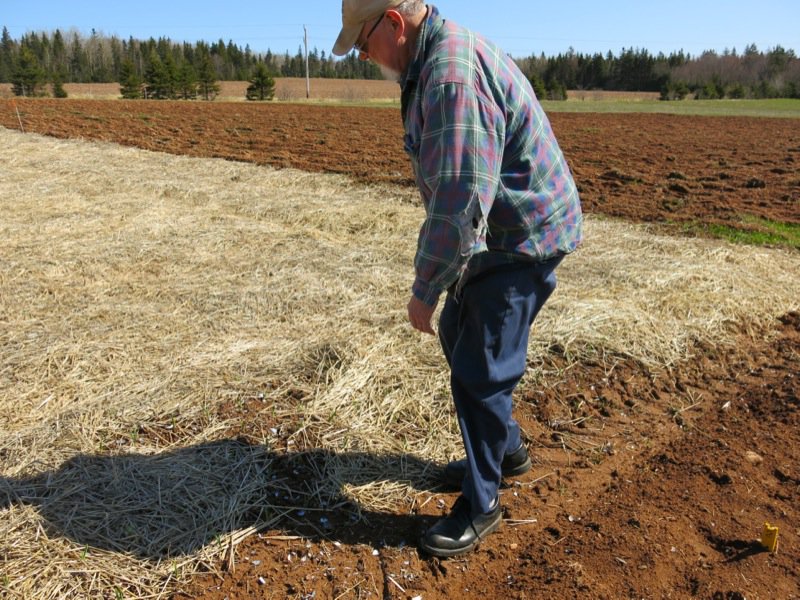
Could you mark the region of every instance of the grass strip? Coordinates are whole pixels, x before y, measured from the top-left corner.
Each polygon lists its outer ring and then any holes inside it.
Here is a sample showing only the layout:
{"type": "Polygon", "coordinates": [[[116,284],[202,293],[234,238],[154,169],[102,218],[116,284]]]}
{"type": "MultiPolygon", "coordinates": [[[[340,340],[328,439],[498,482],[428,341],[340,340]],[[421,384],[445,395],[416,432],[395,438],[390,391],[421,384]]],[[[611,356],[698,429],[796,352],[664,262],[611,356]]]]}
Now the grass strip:
{"type": "Polygon", "coordinates": [[[564,101],[543,101],[542,104],[547,112],[606,113],[658,113],[682,115],[717,116],[738,116],[784,118],[800,118],[800,99],[733,100],[693,100],[671,101],[647,100],[582,100],[576,99],[564,101]]]}
{"type": "Polygon", "coordinates": [[[683,228],[686,232],[706,234],[719,239],[723,239],[734,243],[761,246],[787,247],[800,250],[800,224],[780,222],[753,216],[747,216],[741,219],[739,226],[714,223],[710,224],[695,222],[685,224],[683,228]]]}

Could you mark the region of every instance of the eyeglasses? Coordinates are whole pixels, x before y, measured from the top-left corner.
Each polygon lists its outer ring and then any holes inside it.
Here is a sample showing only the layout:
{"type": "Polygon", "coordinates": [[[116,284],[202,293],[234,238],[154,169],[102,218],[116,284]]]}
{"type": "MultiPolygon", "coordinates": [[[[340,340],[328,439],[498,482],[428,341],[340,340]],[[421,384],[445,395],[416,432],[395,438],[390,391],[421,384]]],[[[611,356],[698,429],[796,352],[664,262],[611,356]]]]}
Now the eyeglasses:
{"type": "Polygon", "coordinates": [[[367,34],[363,43],[364,44],[355,43],[353,47],[358,52],[364,55],[368,55],[367,42],[368,44],[369,39],[383,19],[386,13],[383,13],[379,19],[375,23],[367,34]]]}

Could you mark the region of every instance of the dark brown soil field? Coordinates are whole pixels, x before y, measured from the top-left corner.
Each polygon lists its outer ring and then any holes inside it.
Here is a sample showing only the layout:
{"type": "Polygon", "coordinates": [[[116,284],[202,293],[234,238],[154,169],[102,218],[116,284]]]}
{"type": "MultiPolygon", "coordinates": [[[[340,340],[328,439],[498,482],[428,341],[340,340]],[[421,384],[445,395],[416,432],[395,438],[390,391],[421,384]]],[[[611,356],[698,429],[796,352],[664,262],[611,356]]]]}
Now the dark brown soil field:
{"type": "MultiPolygon", "coordinates": [[[[439,560],[421,555],[415,546],[421,532],[449,509],[457,494],[450,494],[445,505],[401,507],[393,514],[367,514],[367,525],[353,524],[347,508],[287,518],[280,528],[253,536],[238,546],[235,565],[217,565],[218,574],[205,576],[176,596],[176,600],[258,598],[351,598],[447,600],[454,598],[577,598],[592,600],[684,598],[773,600],[800,598],[800,470],[800,403],[797,365],[800,357],[800,313],[784,317],[777,340],[759,345],[744,337],[735,349],[697,348],[698,359],[672,373],[653,374],[635,364],[587,365],[568,371],[556,389],[524,391],[517,400],[516,413],[537,458],[533,471],[502,492],[506,521],[500,533],[490,536],[475,553],[459,559],[439,560]],[[765,522],[780,524],[778,554],[769,554],[758,541],[765,522]],[[558,427],[551,419],[567,401],[578,408],[578,423],[558,427]],[[703,399],[698,406],[667,406],[683,393],[703,399]]],[[[265,421],[263,409],[256,400],[249,406],[223,408],[226,417],[237,416],[242,426],[229,434],[244,440],[258,440],[266,427],[292,432],[297,424],[265,421]]],[[[281,473],[301,495],[313,488],[315,448],[299,448],[294,457],[284,457],[281,473]]]]}
{"type": "MultiPolygon", "coordinates": [[[[742,217],[753,216],[800,224],[800,119],[680,116],[653,114],[579,114],[553,113],[550,119],[574,172],[586,210],[638,221],[726,223],[741,226],[742,217]]],[[[398,110],[382,108],[304,105],[81,100],[15,100],[0,102],[0,126],[20,129],[16,108],[26,131],[55,136],[102,140],[178,154],[223,158],[312,171],[348,174],[364,181],[412,185],[410,168],[402,147],[402,132],[398,110]]]]}
{"type": "MultiPolygon", "coordinates": [[[[506,520],[501,530],[464,558],[440,561],[421,554],[415,546],[420,532],[448,510],[456,495],[441,495],[447,501],[367,515],[367,524],[354,524],[346,507],[319,512],[320,520],[287,518],[280,528],[251,536],[236,549],[235,561],[211,566],[210,573],[175,595],[175,599],[297,598],[322,600],[348,598],[448,600],[454,597],[492,599],[580,598],[584,599],[699,598],[710,600],[800,599],[800,313],[790,313],[776,324],[777,337],[766,342],[744,332],[735,348],[696,348],[692,362],[658,374],[631,362],[588,364],[565,370],[554,388],[521,390],[515,410],[537,462],[533,471],[503,491],[506,520]],[[768,553],[758,541],[765,522],[780,526],[778,553],[768,553]],[[577,419],[556,424],[551,417],[568,402],[577,419]]],[[[552,114],[552,122],[580,186],[585,210],[637,221],[739,224],[747,215],[800,224],[800,120],[684,117],[661,115],[552,114]]],[[[109,141],[170,153],[221,158],[315,171],[348,174],[362,181],[411,185],[397,109],[329,106],[29,100],[1,100],[0,126],[19,129],[16,107],[26,132],[109,141]]],[[[266,427],[292,433],[295,422],[264,422],[263,407],[254,404],[222,408],[241,424],[228,435],[252,443],[266,427]]],[[[313,477],[313,446],[281,459],[283,475],[300,490],[313,477]]],[[[554,353],[552,368],[562,366],[554,353]]]]}

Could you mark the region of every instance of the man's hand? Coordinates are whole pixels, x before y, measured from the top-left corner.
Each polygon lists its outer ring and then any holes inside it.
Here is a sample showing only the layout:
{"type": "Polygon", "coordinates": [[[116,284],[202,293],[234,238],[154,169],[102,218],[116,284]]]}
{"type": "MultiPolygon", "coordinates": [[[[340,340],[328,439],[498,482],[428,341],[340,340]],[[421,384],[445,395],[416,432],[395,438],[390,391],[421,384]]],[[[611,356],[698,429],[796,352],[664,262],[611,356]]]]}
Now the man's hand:
{"type": "Polygon", "coordinates": [[[417,297],[412,295],[407,307],[408,311],[409,320],[413,328],[421,332],[436,335],[431,324],[431,320],[436,306],[430,306],[421,301],[417,297]]]}

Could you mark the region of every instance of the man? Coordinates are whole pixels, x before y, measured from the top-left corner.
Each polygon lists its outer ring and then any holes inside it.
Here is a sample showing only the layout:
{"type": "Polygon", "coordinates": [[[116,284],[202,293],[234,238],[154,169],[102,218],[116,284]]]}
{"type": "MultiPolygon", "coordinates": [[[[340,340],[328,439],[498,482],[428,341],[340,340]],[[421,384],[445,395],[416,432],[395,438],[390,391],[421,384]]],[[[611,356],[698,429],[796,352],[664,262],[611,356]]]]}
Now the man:
{"type": "Polygon", "coordinates": [[[480,539],[498,528],[501,520],[499,493],[501,479],[529,471],[531,463],[512,412],[512,392],[525,371],[529,329],[556,284],[554,271],[564,256],[576,249],[581,239],[582,215],[576,186],[546,118],[529,83],[512,60],[489,41],[441,17],[437,9],[418,0],[342,0],[342,29],[332,52],[341,56],[355,47],[362,60],[370,59],[401,84],[405,150],[409,153],[426,213],[419,235],[413,287],[407,311],[411,325],[422,333],[435,334],[430,321],[441,295],[446,294],[437,332],[451,371],[451,388],[467,458],[445,466],[445,482],[460,486],[462,494],[448,514],[425,533],[420,547],[435,556],[453,556],[472,550],[480,539]]]}

